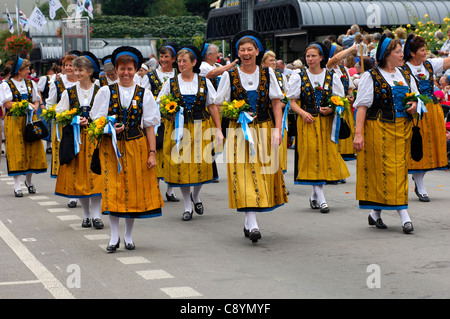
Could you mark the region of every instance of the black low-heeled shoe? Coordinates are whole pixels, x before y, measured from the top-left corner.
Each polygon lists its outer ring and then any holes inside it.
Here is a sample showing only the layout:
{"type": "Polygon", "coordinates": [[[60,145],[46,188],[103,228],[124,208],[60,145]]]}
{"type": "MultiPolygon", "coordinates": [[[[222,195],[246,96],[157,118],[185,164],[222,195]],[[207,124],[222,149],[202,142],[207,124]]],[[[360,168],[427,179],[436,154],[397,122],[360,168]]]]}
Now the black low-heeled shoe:
{"type": "Polygon", "coordinates": [[[86,219],[83,219],[82,223],[82,227],[85,228],[90,228],[92,226],[91,221],[89,218],[84,218],[86,219]]]}
{"type": "Polygon", "coordinates": [[[94,228],[99,229],[103,229],[104,227],[104,225],[101,219],[99,218],[94,218],[96,219],[92,219],[92,223],[94,227],[94,228]]]}
{"type": "Polygon", "coordinates": [[[182,220],[184,221],[188,221],[192,219],[193,211],[185,211],[182,216],[182,220]]]}
{"type": "Polygon", "coordinates": [[[19,191],[14,190],[14,193],[15,197],[23,197],[23,193],[22,190],[17,190],[19,191]]]}
{"type": "Polygon", "coordinates": [[[430,202],[430,197],[429,199],[428,194],[420,194],[417,189],[416,184],[415,185],[414,190],[419,199],[419,201],[424,202],[430,202]]]}
{"type": "Polygon", "coordinates": [[[124,240],[125,245],[125,249],[128,250],[133,250],[135,249],[135,245],[134,242],[128,243],[125,241],[124,240]]]}
{"type": "Polygon", "coordinates": [[[317,201],[318,200],[311,200],[310,198],[310,207],[313,209],[319,209],[320,207],[320,206],[317,201]]]}
{"type": "Polygon", "coordinates": [[[191,200],[192,201],[194,205],[194,209],[197,214],[202,215],[204,212],[204,210],[202,202],[195,203],[193,199],[192,193],[190,194],[191,200]]]}
{"type": "Polygon", "coordinates": [[[168,195],[167,193],[165,194],[167,201],[172,202],[178,202],[181,200],[173,193],[170,195],[168,195]]]}
{"type": "Polygon", "coordinates": [[[118,249],[120,246],[120,236],[118,240],[118,241],[115,245],[111,245],[111,244],[106,247],[106,250],[109,252],[115,252],[117,248],[118,249]]]}
{"type": "Polygon", "coordinates": [[[412,222],[405,222],[402,226],[403,232],[406,234],[408,234],[414,231],[414,228],[412,222]]]}
{"type": "Polygon", "coordinates": [[[262,236],[259,230],[259,229],[254,228],[256,229],[252,229],[249,234],[249,239],[254,243],[256,243],[260,238],[261,240],[262,236]]]}
{"type": "Polygon", "coordinates": [[[328,213],[330,212],[329,205],[328,207],[327,203],[322,203],[320,206],[320,212],[323,213],[328,213]]]}
{"type": "Polygon", "coordinates": [[[369,225],[374,226],[376,226],[376,228],[383,229],[387,229],[387,225],[385,224],[384,223],[381,218],[379,218],[375,221],[369,213],[368,220],[369,225]]]}
{"type": "Polygon", "coordinates": [[[247,239],[248,238],[250,233],[249,230],[244,227],[243,229],[244,233],[244,235],[247,239]]]}
{"type": "Polygon", "coordinates": [[[68,202],[67,205],[69,208],[73,208],[77,207],[77,200],[72,200],[68,202]]]}
{"type": "Polygon", "coordinates": [[[27,187],[29,195],[30,194],[34,194],[36,193],[36,189],[35,189],[34,185],[28,186],[27,182],[25,180],[25,186],[27,187]]]}

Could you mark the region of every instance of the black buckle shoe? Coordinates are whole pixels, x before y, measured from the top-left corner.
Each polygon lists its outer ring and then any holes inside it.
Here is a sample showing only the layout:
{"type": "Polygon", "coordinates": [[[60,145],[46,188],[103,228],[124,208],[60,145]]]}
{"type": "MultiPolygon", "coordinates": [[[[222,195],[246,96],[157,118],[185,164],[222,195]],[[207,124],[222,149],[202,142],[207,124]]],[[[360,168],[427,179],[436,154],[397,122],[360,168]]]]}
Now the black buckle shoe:
{"type": "Polygon", "coordinates": [[[369,225],[374,226],[376,226],[376,228],[383,229],[387,229],[387,225],[384,224],[381,218],[379,218],[375,221],[369,213],[368,220],[369,225]]]}
{"type": "Polygon", "coordinates": [[[262,238],[261,234],[259,230],[255,228],[251,230],[249,234],[249,239],[254,243],[255,243],[260,239],[262,238]]]}
{"type": "Polygon", "coordinates": [[[406,222],[402,225],[403,231],[406,234],[410,233],[414,231],[414,228],[412,222],[406,222]]]}
{"type": "Polygon", "coordinates": [[[185,211],[182,216],[182,220],[184,221],[188,221],[192,219],[193,212],[185,211]]]}
{"type": "Polygon", "coordinates": [[[77,200],[69,200],[69,201],[67,205],[69,208],[73,208],[77,207],[77,200]]]}
{"type": "Polygon", "coordinates": [[[204,212],[204,210],[202,202],[195,203],[193,199],[192,193],[190,194],[191,200],[192,201],[194,205],[194,209],[197,214],[202,215],[204,212]]]}
{"type": "Polygon", "coordinates": [[[326,204],[328,203],[322,203],[320,206],[320,212],[323,213],[329,213],[330,210],[328,205],[326,204]]]}
{"type": "Polygon", "coordinates": [[[107,251],[112,253],[113,252],[117,251],[115,250],[119,248],[120,244],[120,236],[117,243],[118,244],[112,245],[108,245],[106,248],[107,251]]]}
{"type": "Polygon", "coordinates": [[[317,201],[318,200],[311,200],[310,198],[310,207],[313,209],[319,209],[320,207],[320,206],[317,201]]]}
{"type": "Polygon", "coordinates": [[[23,197],[23,193],[22,190],[17,190],[19,191],[14,190],[14,193],[15,197],[23,197]]]}
{"type": "Polygon", "coordinates": [[[416,185],[415,183],[415,187],[414,190],[419,199],[419,201],[426,202],[430,202],[430,197],[429,199],[428,194],[420,194],[417,189],[416,185]]]}
{"type": "Polygon", "coordinates": [[[91,225],[91,220],[88,218],[84,218],[86,219],[83,219],[82,223],[82,227],[85,228],[89,228],[93,225],[91,225]]]}
{"type": "Polygon", "coordinates": [[[29,195],[30,194],[34,194],[36,193],[36,189],[35,189],[34,185],[28,186],[27,182],[25,180],[25,186],[27,187],[29,195]]]}
{"type": "Polygon", "coordinates": [[[172,202],[179,202],[180,200],[174,193],[170,195],[168,195],[167,193],[165,194],[167,201],[172,202]]]}
{"type": "Polygon", "coordinates": [[[94,218],[96,219],[92,219],[92,223],[94,227],[94,228],[99,229],[103,229],[104,227],[104,225],[101,219],[99,218],[94,218]]]}

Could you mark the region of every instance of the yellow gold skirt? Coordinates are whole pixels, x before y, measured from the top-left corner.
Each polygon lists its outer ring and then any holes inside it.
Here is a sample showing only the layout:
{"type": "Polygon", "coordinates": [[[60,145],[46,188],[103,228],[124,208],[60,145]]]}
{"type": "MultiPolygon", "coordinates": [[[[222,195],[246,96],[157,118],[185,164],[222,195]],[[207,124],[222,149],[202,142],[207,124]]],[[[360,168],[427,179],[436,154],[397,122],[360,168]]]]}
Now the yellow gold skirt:
{"type": "MultiPolygon", "coordinates": [[[[60,141],[58,141],[57,136],[57,129],[56,122],[54,119],[52,124],[53,126],[51,140],[52,138],[52,156],[51,171],[51,175],[49,175],[53,178],[57,177],[60,164],[59,159],[59,155],[60,141]]],[[[59,132],[60,140],[62,137],[62,126],[59,126],[59,132]]]]}
{"type": "Polygon", "coordinates": [[[272,149],[271,139],[273,124],[271,120],[260,123],[250,122],[249,127],[252,132],[255,153],[252,155],[252,148],[249,142],[244,138],[241,125],[231,119],[227,133],[226,148],[227,174],[229,199],[229,207],[238,211],[248,211],[259,212],[270,211],[288,202],[284,180],[281,168],[279,164],[279,149],[272,149]]]}
{"type": "Polygon", "coordinates": [[[338,144],[334,143],[331,139],[333,116],[318,116],[314,118],[314,123],[310,124],[305,123],[302,117],[298,115],[297,122],[297,132],[295,149],[296,151],[295,160],[294,183],[302,185],[323,185],[331,181],[338,181],[346,178],[350,176],[348,169],[338,150],[338,144]]]}
{"type": "Polygon", "coordinates": [[[119,151],[121,155],[120,159],[121,169],[119,174],[118,163],[110,136],[104,136],[100,144],[100,158],[103,181],[102,190],[102,213],[125,218],[147,218],[161,216],[162,212],[161,209],[164,205],[154,167],[148,170],[147,165],[149,151],[147,138],[144,136],[140,138],[128,141],[122,140],[117,141],[119,151]]]}
{"type": "Polygon", "coordinates": [[[446,133],[445,120],[442,108],[440,104],[434,104],[430,103],[426,105],[428,112],[424,113],[418,125],[420,128],[420,132],[422,137],[423,151],[423,158],[418,162],[411,159],[409,163],[409,173],[416,173],[434,170],[442,170],[446,169],[447,163],[447,146],[446,133]]]}
{"type": "Polygon", "coordinates": [[[351,133],[350,137],[346,139],[339,139],[338,148],[340,154],[345,161],[353,160],[357,157],[355,156],[356,152],[353,147],[353,143],[355,132],[355,120],[353,114],[353,113],[344,112],[343,116],[342,116],[347,123],[350,129],[351,133]]]}
{"type": "Polygon", "coordinates": [[[211,121],[208,119],[202,121],[198,120],[193,123],[190,121],[184,124],[184,128],[183,137],[180,143],[178,152],[175,140],[171,138],[174,133],[175,126],[173,121],[167,121],[166,126],[164,140],[164,181],[173,187],[195,186],[211,182],[218,177],[217,172],[213,164],[213,156],[214,152],[213,135],[216,129],[211,126],[211,121]]]}
{"type": "Polygon", "coordinates": [[[359,201],[360,208],[371,209],[384,209],[389,210],[406,209],[408,206],[408,164],[410,160],[410,154],[412,122],[405,117],[396,118],[396,123],[390,123],[379,120],[366,120],[364,127],[364,139],[365,147],[357,155],[356,199],[359,201]]]}
{"type": "Polygon", "coordinates": [[[96,145],[90,141],[87,134],[85,132],[85,127],[81,127],[80,132],[80,137],[81,143],[79,152],[71,162],[67,164],[59,166],[59,171],[57,177],[55,188],[55,194],[61,196],[72,198],[79,198],[97,196],[101,196],[102,190],[102,176],[94,174],[90,169],[91,159],[96,145]]]}
{"type": "MultiPolygon", "coordinates": [[[[6,157],[8,176],[21,175],[25,175],[29,173],[45,173],[47,170],[47,161],[44,146],[42,140],[38,140],[34,142],[29,143],[24,140],[24,134],[26,123],[26,116],[22,116],[15,118],[11,115],[7,115],[5,118],[5,141],[6,157]]],[[[36,115],[33,115],[33,121],[37,120],[36,115]]]]}

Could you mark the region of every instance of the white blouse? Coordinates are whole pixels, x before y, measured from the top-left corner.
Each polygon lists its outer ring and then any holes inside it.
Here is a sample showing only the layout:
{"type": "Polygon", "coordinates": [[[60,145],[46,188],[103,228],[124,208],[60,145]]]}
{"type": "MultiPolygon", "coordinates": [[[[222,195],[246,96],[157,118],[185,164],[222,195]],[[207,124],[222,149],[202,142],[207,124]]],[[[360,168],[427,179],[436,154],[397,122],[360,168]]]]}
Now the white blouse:
{"type": "MultiPolygon", "coordinates": [[[[296,73],[291,75],[288,85],[287,97],[290,99],[299,99],[301,92],[301,77],[300,73],[296,73]]],[[[313,88],[319,85],[323,87],[325,80],[326,69],[323,69],[321,73],[317,74],[312,74],[307,68],[306,70],[307,74],[313,88]]],[[[334,73],[332,81],[332,94],[337,95],[342,97],[346,96],[343,85],[339,77],[334,73]]]]}
{"type": "MultiPolygon", "coordinates": [[[[177,77],[180,88],[180,93],[183,95],[197,95],[199,87],[198,80],[198,76],[194,74],[193,80],[189,82],[183,80],[180,73],[177,77]]],[[[216,91],[210,80],[206,78],[207,91],[206,106],[208,106],[215,103],[216,95],[216,91]]],[[[163,86],[159,94],[156,102],[159,104],[160,102],[160,98],[162,95],[166,95],[170,94],[170,81],[166,81],[163,86]]]]}
{"type": "MultiPolygon", "coordinates": [[[[5,81],[1,83],[3,94],[2,100],[3,105],[5,103],[13,100],[13,95],[11,90],[7,82],[5,81]]],[[[27,88],[25,80],[19,81],[14,80],[16,79],[11,78],[12,81],[15,85],[20,94],[27,94],[28,92],[28,88],[27,88]]],[[[32,86],[32,102],[40,101],[41,100],[40,96],[38,92],[37,86],[35,82],[31,80],[32,86]]]]}
{"type": "MultiPolygon", "coordinates": [[[[423,64],[422,62],[419,66],[412,65],[409,61],[405,63],[410,67],[412,74],[417,78],[415,79],[419,80],[419,74],[421,74],[425,75],[428,80],[429,76],[429,73],[423,64]]],[[[440,74],[444,72],[443,67],[443,58],[435,58],[431,59],[428,59],[432,66],[434,74],[440,74]]]]}
{"type": "MultiPolygon", "coordinates": [[[[365,106],[370,108],[373,103],[374,92],[373,87],[373,82],[371,74],[367,71],[362,74],[358,87],[357,97],[353,105],[356,108],[360,106],[365,106]]],[[[402,82],[407,84],[407,82],[400,70],[397,67],[394,73],[389,73],[379,68],[381,74],[390,86],[395,86],[394,81],[398,82],[402,82]]],[[[411,80],[411,92],[416,92],[414,93],[419,94],[418,89],[414,80],[411,80]]]]}
{"type": "MultiPolygon", "coordinates": [[[[231,95],[231,88],[230,81],[229,72],[223,72],[217,91],[217,96],[215,102],[218,105],[222,105],[224,101],[230,101],[231,95]]],[[[259,83],[259,67],[258,65],[254,73],[250,74],[244,73],[238,66],[238,73],[241,80],[241,84],[246,91],[257,90],[259,83]]],[[[272,101],[272,99],[283,99],[284,95],[278,83],[277,77],[272,69],[268,67],[269,71],[270,82],[269,89],[269,97],[272,101]]]]}
{"type": "MultiPolygon", "coordinates": [[[[143,128],[160,125],[160,112],[155,102],[153,95],[149,90],[145,89],[142,107],[142,126],[143,128]]],[[[97,93],[94,100],[94,103],[91,109],[90,114],[91,119],[95,120],[103,116],[107,117],[108,115],[109,105],[111,96],[109,87],[104,85],[97,93]]],[[[119,85],[119,97],[122,107],[127,108],[131,105],[136,85],[129,87],[123,87],[119,85]]]]}
{"type": "MultiPolygon", "coordinates": [[[[46,100],[46,106],[48,107],[53,105],[57,103],[57,88],[55,83],[53,82],[50,86],[48,98],[46,100]]],[[[64,84],[65,88],[69,88],[74,86],[79,82],[72,82],[68,80],[66,75],[62,74],[64,75],[61,75],[61,78],[64,84]]]]}
{"type": "MultiPolygon", "coordinates": [[[[95,85],[93,84],[90,89],[86,90],[82,89],[79,84],[78,82],[76,86],[77,93],[80,106],[86,106],[90,105],[93,95],[95,85]]],[[[62,112],[70,109],[70,102],[68,92],[66,89],[62,94],[60,102],[59,102],[55,108],[55,112],[57,113],[61,113],[62,112]]]]}

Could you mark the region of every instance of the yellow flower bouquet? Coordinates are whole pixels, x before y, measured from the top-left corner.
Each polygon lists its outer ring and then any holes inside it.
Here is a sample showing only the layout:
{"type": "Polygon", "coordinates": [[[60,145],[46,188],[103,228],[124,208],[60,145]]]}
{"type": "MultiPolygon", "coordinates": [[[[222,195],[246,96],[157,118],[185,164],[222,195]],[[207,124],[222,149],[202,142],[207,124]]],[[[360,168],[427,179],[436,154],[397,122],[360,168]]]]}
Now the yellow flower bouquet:
{"type": "Polygon", "coordinates": [[[101,140],[101,139],[103,135],[105,126],[107,125],[107,121],[106,117],[103,116],[95,120],[88,125],[85,130],[88,135],[89,139],[94,143],[101,140]]]}
{"type": "Polygon", "coordinates": [[[246,100],[234,100],[230,102],[224,101],[221,108],[220,112],[223,117],[230,119],[236,120],[239,118],[240,112],[244,111],[252,113],[251,112],[251,106],[244,101],[246,100]]]}
{"type": "Polygon", "coordinates": [[[172,94],[167,95],[169,96],[163,95],[161,96],[160,101],[160,108],[161,116],[164,118],[170,118],[178,112],[180,108],[178,99],[175,99],[172,94]]]}
{"type": "Polygon", "coordinates": [[[349,112],[350,110],[350,105],[351,107],[349,100],[345,97],[341,97],[336,95],[332,95],[329,99],[328,101],[329,107],[334,109],[336,112],[336,107],[342,107],[344,108],[344,112],[349,112]]]}
{"type": "Polygon", "coordinates": [[[42,110],[42,114],[41,117],[45,119],[46,122],[50,122],[54,117],[55,119],[56,114],[55,107],[57,105],[53,105],[46,109],[42,110]]]}
{"type": "Polygon", "coordinates": [[[27,100],[21,100],[23,101],[16,102],[12,102],[12,107],[10,110],[14,118],[25,115],[28,109],[29,103],[27,100]]]}
{"type": "Polygon", "coordinates": [[[72,108],[72,109],[64,111],[60,113],[56,113],[55,116],[56,122],[61,125],[64,126],[65,126],[71,123],[73,119],[76,115],[81,115],[81,110],[80,112],[79,108],[72,108]]]}

